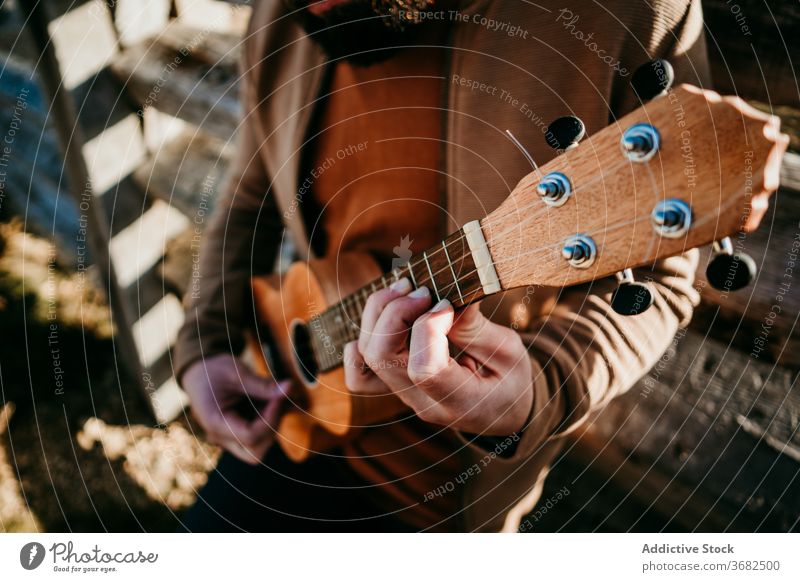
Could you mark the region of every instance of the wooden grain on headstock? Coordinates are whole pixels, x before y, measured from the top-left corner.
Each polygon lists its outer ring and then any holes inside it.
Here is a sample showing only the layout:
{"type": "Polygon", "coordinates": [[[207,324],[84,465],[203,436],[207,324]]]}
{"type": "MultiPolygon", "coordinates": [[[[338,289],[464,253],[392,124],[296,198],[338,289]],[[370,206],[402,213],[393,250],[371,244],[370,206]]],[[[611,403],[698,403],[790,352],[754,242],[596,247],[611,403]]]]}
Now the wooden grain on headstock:
{"type": "Polygon", "coordinates": [[[614,123],[521,180],[508,199],[481,223],[503,290],[532,284],[566,286],[601,278],[628,268],[638,267],[758,226],[767,207],[768,195],[778,187],[780,161],[789,139],[779,131],[779,118],[761,113],[735,97],[721,97],[716,93],[683,84],[614,123]],[[670,198],[680,199],[692,206],[693,222],[685,236],[673,239],[660,237],[651,226],[650,214],[656,204],[670,198]],[[619,147],[623,132],[636,123],[648,123],[657,128],[661,138],[660,151],[647,163],[630,162],[619,147]],[[598,251],[596,261],[587,270],[570,267],[561,255],[562,241],[575,234],[587,234],[594,239],[598,251]],[[557,171],[567,175],[575,191],[562,207],[546,207],[535,191],[542,175],[557,171]]]}

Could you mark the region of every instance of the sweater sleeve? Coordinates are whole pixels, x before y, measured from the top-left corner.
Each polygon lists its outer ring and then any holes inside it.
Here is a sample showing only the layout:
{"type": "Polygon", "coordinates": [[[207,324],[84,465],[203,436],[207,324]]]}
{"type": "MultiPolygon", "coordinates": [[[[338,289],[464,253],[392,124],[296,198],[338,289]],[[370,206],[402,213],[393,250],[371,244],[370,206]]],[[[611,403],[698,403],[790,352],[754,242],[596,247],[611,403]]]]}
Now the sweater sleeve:
{"type": "Polygon", "coordinates": [[[253,68],[243,61],[241,87],[245,117],[239,128],[237,152],[224,193],[212,213],[202,236],[190,286],[184,301],[186,306],[186,319],[179,332],[174,353],[175,377],[179,379],[189,365],[199,359],[220,353],[239,353],[244,347],[244,330],[253,320],[252,296],[249,282],[252,275],[269,272],[273,268],[283,227],[274,197],[269,193],[270,181],[260,153],[259,133],[254,126],[258,121],[253,100],[253,68]]]}
{"type": "MultiPolygon", "coordinates": [[[[535,453],[548,441],[573,431],[613,398],[626,392],[651,369],[667,349],[681,326],[687,326],[700,295],[693,286],[699,253],[695,249],[682,254],[658,261],[651,268],[634,270],[637,281],[650,283],[654,298],[654,304],[643,314],[628,317],[617,314],[610,306],[611,295],[617,284],[616,279],[606,278],[584,285],[563,289],[554,310],[546,316],[536,320],[520,335],[529,350],[533,372],[533,404],[528,423],[500,457],[515,463],[535,453]]],[[[669,38],[651,38],[648,45],[659,50],[643,57],[641,62],[658,57],[666,58],[675,68],[676,84],[684,82],[709,87],[709,71],[703,35],[702,17],[699,0],[691,0],[680,17],[664,28],[669,38]]],[[[623,115],[641,104],[627,85],[612,91],[632,96],[620,101],[614,115],[623,115]]],[[[482,439],[469,438],[470,445],[485,449],[486,445],[482,439]]]]}

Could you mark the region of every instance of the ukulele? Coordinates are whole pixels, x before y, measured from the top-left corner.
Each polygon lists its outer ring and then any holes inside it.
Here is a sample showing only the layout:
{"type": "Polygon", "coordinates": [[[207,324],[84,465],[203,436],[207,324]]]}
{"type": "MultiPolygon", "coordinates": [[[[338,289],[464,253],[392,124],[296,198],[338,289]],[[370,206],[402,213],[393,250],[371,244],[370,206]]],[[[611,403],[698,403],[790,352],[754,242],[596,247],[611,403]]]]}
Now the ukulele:
{"type": "Polygon", "coordinates": [[[363,428],[390,419],[407,408],[394,396],[351,395],[344,382],[343,347],[358,337],[362,311],[368,295],[407,276],[415,288],[427,286],[435,300],[446,298],[458,309],[496,293],[531,285],[566,287],[617,274],[620,283],[612,297],[612,307],[620,313],[634,317],[648,308],[653,299],[647,284],[634,281],[631,269],[714,242],[716,253],[707,270],[708,281],[717,288],[735,290],[748,284],[756,269],[749,256],[734,253],[728,236],[756,229],[767,207],[769,194],[778,187],[780,163],[788,142],[776,117],[759,112],[741,100],[683,84],[671,90],[672,72],[667,61],[653,61],[635,73],[632,86],[646,104],[574,147],[585,131],[577,117],[560,118],[549,127],[546,140],[564,153],[525,176],[498,208],[481,220],[469,222],[435,246],[411,258],[407,265],[383,274],[372,258],[358,252],[293,264],[284,274],[254,277],[251,282],[259,330],[249,338],[249,350],[260,373],[293,380],[293,388],[277,429],[277,441],[290,459],[299,463],[315,452],[324,451],[363,428]],[[693,180],[687,191],[687,156],[691,156],[693,180]]]}

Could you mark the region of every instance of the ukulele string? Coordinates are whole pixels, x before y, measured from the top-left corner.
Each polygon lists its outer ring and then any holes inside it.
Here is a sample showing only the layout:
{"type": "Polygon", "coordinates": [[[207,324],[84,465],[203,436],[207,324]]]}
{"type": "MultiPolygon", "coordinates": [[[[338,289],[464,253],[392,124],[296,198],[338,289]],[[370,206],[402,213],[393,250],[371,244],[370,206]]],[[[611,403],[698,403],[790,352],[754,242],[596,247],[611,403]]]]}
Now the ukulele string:
{"type": "MultiPolygon", "coordinates": [[[[553,209],[546,205],[517,223],[494,235],[493,238],[502,238],[538,219],[553,209]]],[[[620,167],[631,162],[624,160],[583,184],[582,189],[590,187],[596,182],[603,180],[606,174],[614,172],[620,167]]],[[[367,286],[376,284],[374,281],[351,294],[341,300],[342,303],[348,300],[355,300],[356,296],[365,292],[367,286]]],[[[521,213],[534,206],[542,204],[541,200],[537,199],[524,206],[514,211],[516,213],[521,213]]],[[[410,270],[425,265],[426,261],[424,258],[419,260],[416,263],[412,262],[405,266],[410,270]]],[[[490,217],[486,217],[480,226],[491,228],[492,224],[499,222],[496,220],[486,220],[490,217]]],[[[426,255],[429,259],[444,250],[444,246],[440,246],[426,255]]],[[[466,234],[461,234],[458,238],[445,244],[449,247],[451,245],[465,240],[466,234]]],[[[495,261],[495,265],[520,258],[523,253],[502,261],[495,261]]],[[[434,277],[449,269],[449,265],[433,273],[434,277]]],[[[419,280],[431,282],[433,278],[424,274],[419,280]]],[[[549,248],[549,243],[547,246],[524,253],[528,254],[549,248]]],[[[463,275],[463,278],[469,277],[478,270],[475,269],[463,275]]],[[[455,279],[456,282],[462,282],[461,276],[455,279]]],[[[579,192],[576,189],[575,194],[579,192]]],[[[614,227],[608,227],[607,230],[614,227]]]]}
{"type": "MultiPolygon", "coordinates": [[[[355,313],[358,314],[364,309],[356,298],[358,295],[365,294],[367,288],[371,285],[375,286],[375,282],[365,286],[341,300],[340,303],[345,306],[355,307],[355,313]]],[[[512,261],[517,261],[521,258],[531,254],[540,252],[561,244],[560,242],[553,242],[515,255],[506,259],[497,261],[493,261],[493,265],[503,264],[512,261]]],[[[608,234],[626,227],[644,219],[649,218],[649,214],[643,214],[623,222],[616,223],[602,229],[602,232],[608,234]]],[[[466,281],[468,277],[476,273],[478,269],[476,268],[454,279],[454,283],[450,285],[451,289],[459,283],[466,281]]],[[[430,283],[434,280],[428,273],[419,278],[417,288],[425,286],[425,283],[430,283]]],[[[434,277],[448,270],[450,266],[440,269],[433,273],[434,277]]],[[[511,275],[515,273],[523,266],[519,266],[510,272],[511,275]]],[[[425,261],[420,261],[415,265],[421,265],[425,261]]],[[[350,317],[345,308],[345,313],[349,319],[350,317]]],[[[410,269],[412,265],[410,264],[405,267],[410,269]]],[[[593,231],[586,233],[592,235],[593,231]]],[[[328,309],[332,310],[336,305],[328,309]]]]}
{"type": "MultiPolygon", "coordinates": [[[[546,205],[517,223],[494,235],[497,238],[501,238],[537,219],[554,209],[546,205]]],[[[624,159],[615,165],[608,168],[603,172],[585,182],[580,186],[582,191],[594,185],[596,182],[603,181],[606,175],[617,171],[621,167],[632,163],[624,159]]],[[[529,203],[511,211],[513,213],[522,213],[538,205],[543,204],[541,199],[535,199],[529,203]]],[[[507,217],[500,219],[492,219],[488,216],[481,221],[481,227],[491,227],[507,217]]],[[[466,234],[461,234],[458,238],[448,243],[448,245],[460,242],[466,238],[466,234]]],[[[442,248],[438,248],[430,252],[429,257],[433,256],[442,251],[442,248]]],[[[424,263],[424,259],[412,264],[412,268],[420,266],[424,263]]],[[[569,151],[556,159],[567,156],[566,161],[569,162],[569,151]]],[[[537,166],[536,171],[531,173],[526,176],[527,177],[535,173],[540,173],[537,166]]],[[[574,189],[574,194],[576,197],[580,190],[574,189]]],[[[571,165],[567,162],[567,166],[571,165]]]]}
{"type": "MultiPolygon", "coordinates": [[[[626,221],[614,224],[603,230],[606,233],[610,233],[621,229],[649,217],[649,215],[640,215],[626,221]]],[[[557,243],[551,243],[525,253],[521,253],[507,260],[516,260],[528,254],[545,250],[557,243]]],[[[340,340],[340,345],[344,339],[352,341],[347,334],[347,330],[342,326],[335,333],[336,337],[340,340]]],[[[719,215],[711,214],[699,219],[695,223],[696,227],[702,226],[719,215]]],[[[736,203],[735,198],[720,206],[720,215],[736,203]]],[[[473,273],[477,271],[477,268],[462,277],[457,278],[456,281],[462,281],[473,273]]],[[[339,304],[344,304],[346,300],[353,298],[358,292],[345,298],[339,304]]],[[[361,310],[360,303],[356,302],[355,305],[357,315],[361,310]]],[[[344,312],[348,318],[350,317],[346,310],[343,306],[344,312]]],[[[331,364],[336,365],[339,361],[331,361],[331,364]]],[[[515,273],[518,269],[511,270],[511,274],[515,273]]],[[[421,282],[425,283],[425,278],[421,277],[421,282]]],[[[341,352],[336,352],[337,359],[341,352]]],[[[494,264],[501,263],[507,261],[499,261],[494,264]]],[[[445,270],[443,269],[435,273],[437,274],[445,270]]]]}
{"type": "MultiPolygon", "coordinates": [[[[501,238],[525,226],[529,223],[540,218],[544,214],[553,209],[546,206],[524,219],[493,236],[493,238],[501,238]]],[[[363,309],[357,299],[358,295],[366,293],[366,288],[371,285],[375,286],[377,282],[374,281],[339,301],[343,304],[348,304],[352,307],[356,307],[356,314],[363,309]]],[[[581,189],[585,189],[599,181],[603,181],[607,175],[617,170],[622,166],[632,164],[627,160],[623,160],[583,184],[581,189]]],[[[547,243],[549,244],[493,262],[496,265],[511,262],[534,253],[540,252],[560,243],[547,243]]],[[[642,214],[631,219],[626,222],[613,224],[603,228],[602,232],[608,234],[634,223],[650,215],[642,214]]],[[[419,282],[424,283],[431,283],[435,277],[449,269],[453,261],[448,261],[448,266],[444,267],[433,273],[434,277],[424,273],[419,282]]],[[[477,272],[477,268],[465,274],[455,278],[451,288],[477,272]]],[[[520,213],[536,205],[541,204],[541,200],[535,200],[513,212],[520,213]]],[[[410,270],[425,264],[425,258],[411,263],[405,266],[410,270]]],[[[455,243],[462,242],[467,236],[462,233],[458,238],[446,243],[447,247],[455,243]]],[[[486,218],[480,225],[490,227],[499,221],[486,218]]],[[[431,251],[426,257],[431,257],[444,250],[444,246],[431,251]]],[[[381,279],[381,285],[386,286],[385,275],[381,279]]],[[[523,265],[521,265],[510,272],[515,274],[523,265]]],[[[726,209],[729,205],[723,205],[720,210],[726,209]]],[[[335,307],[334,306],[322,313],[326,313],[335,307]]],[[[576,189],[575,194],[579,193],[576,189]]],[[[586,234],[594,234],[590,232],[586,234]]]]}

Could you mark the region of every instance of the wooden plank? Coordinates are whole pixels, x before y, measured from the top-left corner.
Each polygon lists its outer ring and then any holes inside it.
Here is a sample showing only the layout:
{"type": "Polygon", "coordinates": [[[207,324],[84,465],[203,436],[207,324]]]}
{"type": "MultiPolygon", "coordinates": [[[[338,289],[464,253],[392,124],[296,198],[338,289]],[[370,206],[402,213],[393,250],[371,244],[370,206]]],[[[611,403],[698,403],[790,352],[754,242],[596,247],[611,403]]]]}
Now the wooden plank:
{"type": "Polygon", "coordinates": [[[215,54],[219,55],[221,50],[211,39],[218,39],[218,33],[207,32],[204,36],[196,38],[197,45],[182,44],[180,39],[166,40],[159,39],[135,45],[125,50],[111,64],[111,68],[142,108],[153,107],[165,113],[188,121],[209,133],[224,140],[229,140],[235,132],[240,120],[240,109],[237,91],[237,75],[235,67],[231,66],[234,57],[224,58],[222,64],[212,67],[204,60],[215,54]],[[213,46],[218,48],[200,49],[213,46]]]}
{"type": "Polygon", "coordinates": [[[203,223],[212,209],[223,184],[225,175],[231,159],[233,146],[200,132],[184,131],[153,154],[133,172],[134,181],[149,194],[158,198],[177,209],[193,221],[197,218],[203,223]]]}
{"type": "Polygon", "coordinates": [[[228,72],[237,71],[241,50],[242,38],[237,34],[204,30],[189,26],[178,20],[173,20],[158,37],[158,42],[177,52],[183,49],[189,50],[193,58],[201,61],[210,66],[221,66],[226,68],[228,72]]]}
{"type": "Polygon", "coordinates": [[[195,27],[224,32],[233,32],[240,36],[244,35],[251,12],[252,2],[236,3],[232,4],[215,0],[174,0],[174,8],[178,20],[195,27]]]}
{"type": "Polygon", "coordinates": [[[113,7],[114,24],[119,36],[119,41],[122,46],[130,46],[142,41],[149,37],[160,34],[168,23],[171,7],[171,0],[115,0],[113,7]]]}
{"type": "Polygon", "coordinates": [[[761,0],[702,0],[706,27],[706,36],[715,90],[729,94],[737,94],[747,99],[756,99],[770,103],[796,106],[800,103],[798,87],[798,63],[796,57],[800,52],[800,4],[796,2],[765,2],[761,0]]]}
{"type": "Polygon", "coordinates": [[[784,157],[784,160],[781,169],[781,187],[786,190],[791,190],[797,193],[800,193],[800,155],[792,152],[787,152],[784,157]]]}
{"type": "Polygon", "coordinates": [[[692,327],[727,343],[731,343],[744,352],[769,361],[777,361],[786,366],[796,368],[800,367],[800,331],[797,324],[797,318],[800,311],[800,295],[797,291],[795,279],[799,269],[797,261],[800,248],[800,194],[782,188],[770,199],[770,208],[759,229],[747,235],[732,238],[735,250],[748,253],[755,261],[758,268],[757,278],[751,286],[736,292],[717,291],[710,286],[705,277],[705,269],[711,253],[709,246],[703,249],[696,284],[701,288],[702,306],[695,312],[692,327]]]}
{"type": "Polygon", "coordinates": [[[657,366],[629,393],[611,402],[601,414],[576,437],[574,453],[587,465],[604,474],[684,528],[701,530],[786,531],[800,520],[800,393],[796,388],[796,378],[789,370],[759,361],[693,331],[682,331],[657,366]]]}

